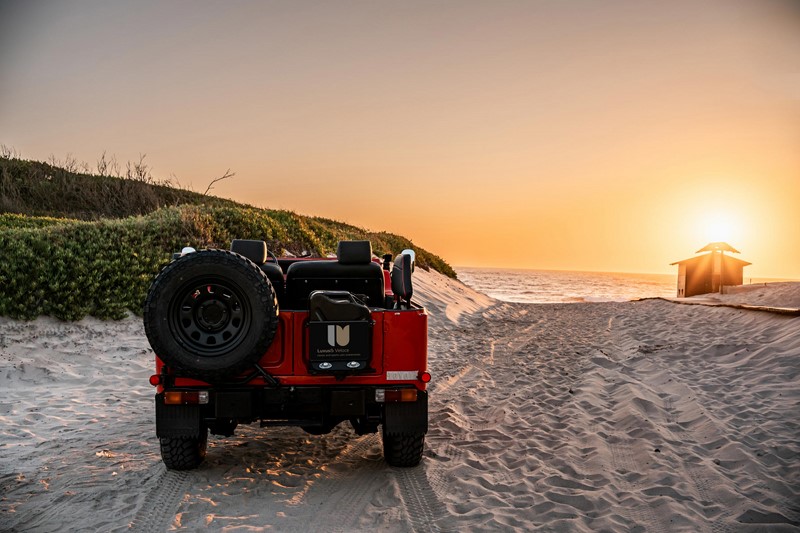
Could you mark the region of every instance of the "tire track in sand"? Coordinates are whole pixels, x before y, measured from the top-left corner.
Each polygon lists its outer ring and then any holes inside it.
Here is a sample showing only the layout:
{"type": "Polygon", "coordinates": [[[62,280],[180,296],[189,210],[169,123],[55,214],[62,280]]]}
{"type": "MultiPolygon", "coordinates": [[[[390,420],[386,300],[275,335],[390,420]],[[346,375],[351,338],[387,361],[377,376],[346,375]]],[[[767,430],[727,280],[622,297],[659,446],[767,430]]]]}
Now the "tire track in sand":
{"type": "Polygon", "coordinates": [[[167,470],[161,465],[164,470],[162,474],[158,479],[131,523],[131,530],[135,532],[151,533],[167,531],[172,524],[179,505],[189,485],[189,473],[184,471],[177,471],[167,470]]]}
{"type": "Polygon", "coordinates": [[[442,531],[437,523],[449,514],[447,510],[438,497],[430,482],[422,465],[414,468],[398,468],[398,478],[402,499],[407,516],[415,532],[437,532],[442,531]]]}
{"type": "MultiPolygon", "coordinates": [[[[619,365],[618,382],[605,388],[607,395],[613,396],[615,392],[631,387],[638,392],[634,399],[645,399],[644,391],[649,391],[661,401],[653,403],[654,408],[646,415],[655,425],[661,440],[681,443],[685,446],[696,445],[698,440],[692,432],[682,427],[678,422],[680,414],[674,403],[672,394],[648,382],[651,375],[662,375],[661,380],[671,384],[673,390],[680,384],[686,388],[685,401],[692,397],[691,390],[659,357],[651,355],[662,351],[660,346],[643,345],[630,332],[629,326],[621,331],[615,331],[613,335],[618,345],[615,359],[619,365]],[[644,359],[641,355],[650,355],[644,359]]],[[[687,453],[675,468],[683,470],[702,506],[714,501],[712,489],[723,481],[717,474],[706,467],[699,457],[687,453]]],[[[629,454],[625,442],[609,443],[615,468],[638,472],[643,471],[633,455],[629,454]],[[635,466],[637,470],[631,470],[630,466],[635,466]],[[625,457],[634,463],[629,464],[625,457]]],[[[712,531],[716,533],[726,533],[732,530],[726,522],[732,517],[729,509],[721,509],[714,517],[709,528],[697,524],[697,531],[712,531]]],[[[631,512],[634,518],[643,519],[668,532],[672,526],[663,522],[661,516],[653,513],[649,507],[635,506],[631,512]]],[[[626,489],[632,489],[625,474],[620,478],[626,489]]],[[[624,319],[621,323],[626,326],[624,319]]]]}
{"type": "Polygon", "coordinates": [[[441,518],[447,515],[447,511],[437,496],[426,475],[424,464],[411,468],[398,468],[388,467],[381,456],[370,456],[370,449],[379,446],[380,437],[376,434],[370,434],[359,438],[352,443],[332,462],[333,468],[302,499],[303,506],[315,508],[314,520],[291,526],[289,531],[346,532],[362,530],[365,525],[360,523],[376,494],[392,480],[391,474],[395,472],[404,513],[413,531],[428,532],[440,531],[436,523],[441,518]]]}
{"type": "Polygon", "coordinates": [[[448,496],[453,481],[449,477],[450,466],[464,461],[464,449],[453,442],[454,434],[438,434],[435,424],[449,422],[450,431],[456,431],[464,441],[471,433],[490,428],[506,415],[505,405],[491,405],[477,417],[453,408],[478,388],[494,388],[492,369],[496,362],[495,356],[505,359],[511,353],[517,353],[533,341],[526,335],[536,326],[524,320],[527,310],[514,304],[502,304],[491,307],[481,315],[470,317],[461,326],[468,329],[469,333],[454,330],[444,331],[437,341],[439,352],[457,354],[457,358],[448,360],[448,366],[440,369],[445,375],[430,386],[433,430],[427,437],[426,447],[432,460],[424,461],[424,469],[397,469],[403,503],[414,531],[453,531],[453,524],[443,525],[450,514],[443,502],[448,496]],[[480,330],[495,321],[509,319],[521,322],[519,329],[509,330],[507,336],[488,335],[477,339],[472,332],[480,330]]]}
{"type": "Polygon", "coordinates": [[[326,476],[313,486],[302,498],[303,506],[315,508],[313,520],[290,527],[288,531],[346,532],[360,529],[358,521],[373,496],[383,485],[380,472],[384,467],[384,462],[363,457],[378,441],[377,434],[369,434],[352,441],[331,463],[334,469],[329,469],[326,476]],[[355,468],[342,468],[347,463],[354,464],[355,468]]]}
{"type": "MultiPolygon", "coordinates": [[[[633,495],[638,493],[639,489],[630,481],[629,476],[642,471],[642,466],[630,452],[628,443],[622,442],[608,442],[608,446],[611,453],[611,463],[617,475],[619,489],[625,493],[633,495]]],[[[636,527],[643,527],[645,531],[661,532],[666,533],[671,532],[671,525],[646,502],[625,502],[625,506],[620,508],[620,514],[633,520],[636,527]]]]}

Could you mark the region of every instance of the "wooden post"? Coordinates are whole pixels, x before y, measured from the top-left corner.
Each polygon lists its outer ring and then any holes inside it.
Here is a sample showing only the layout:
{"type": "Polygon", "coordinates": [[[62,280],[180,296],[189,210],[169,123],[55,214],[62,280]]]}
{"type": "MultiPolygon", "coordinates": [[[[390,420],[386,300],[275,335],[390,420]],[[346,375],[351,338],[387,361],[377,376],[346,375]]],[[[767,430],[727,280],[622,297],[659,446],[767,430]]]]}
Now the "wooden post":
{"type": "Polygon", "coordinates": [[[713,254],[712,261],[712,292],[717,292],[722,293],[722,256],[723,252],[720,250],[716,250],[711,253],[713,254]]]}

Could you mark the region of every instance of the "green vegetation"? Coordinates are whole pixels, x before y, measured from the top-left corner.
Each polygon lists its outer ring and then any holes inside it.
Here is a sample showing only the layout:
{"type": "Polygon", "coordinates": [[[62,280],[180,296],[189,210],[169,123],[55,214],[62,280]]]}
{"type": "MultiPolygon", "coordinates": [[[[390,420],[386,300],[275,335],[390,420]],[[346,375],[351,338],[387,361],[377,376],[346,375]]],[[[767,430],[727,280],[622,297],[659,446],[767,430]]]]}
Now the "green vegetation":
{"type": "Polygon", "coordinates": [[[40,228],[67,223],[74,222],[74,220],[62,218],[44,217],[29,217],[25,215],[10,213],[0,213],[0,230],[30,228],[40,228]]]}
{"type": "Polygon", "coordinates": [[[0,315],[26,319],[47,315],[66,320],[77,320],[88,315],[103,318],[122,318],[128,310],[139,314],[149,285],[156,274],[182,246],[228,248],[233,238],[262,239],[279,255],[284,251],[324,256],[335,251],[338,241],[345,239],[370,239],[376,254],[397,253],[406,248],[414,248],[417,253],[417,265],[425,269],[432,268],[453,278],[456,274],[443,259],[413,245],[408,239],[389,233],[374,233],[349,225],[322,218],[301,216],[287,211],[259,209],[188,191],[124,179],[73,173],[42,163],[0,158],[0,208],[7,212],[0,215],[0,248],[4,256],[0,264],[0,315]]]}

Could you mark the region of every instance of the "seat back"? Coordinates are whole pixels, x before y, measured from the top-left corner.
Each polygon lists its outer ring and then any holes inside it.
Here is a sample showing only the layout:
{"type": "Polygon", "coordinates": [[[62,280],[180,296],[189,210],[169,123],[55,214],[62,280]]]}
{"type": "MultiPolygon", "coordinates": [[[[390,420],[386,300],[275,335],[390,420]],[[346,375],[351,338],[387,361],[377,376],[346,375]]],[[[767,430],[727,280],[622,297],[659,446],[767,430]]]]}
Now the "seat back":
{"type": "Polygon", "coordinates": [[[304,261],[291,264],[287,270],[286,281],[287,305],[294,309],[309,309],[309,295],[314,291],[347,291],[370,307],[382,307],[384,303],[384,282],[383,271],[379,264],[372,262],[372,253],[369,241],[341,241],[337,250],[337,260],[304,261]]]}
{"type": "Polygon", "coordinates": [[[413,294],[412,277],[412,257],[408,254],[401,254],[395,258],[394,264],[391,273],[391,286],[395,301],[395,307],[410,306],[411,300],[413,294]]]}
{"type": "Polygon", "coordinates": [[[266,262],[268,255],[267,245],[264,241],[256,240],[234,239],[231,244],[231,251],[245,257],[257,265],[266,274],[272,285],[278,299],[279,307],[283,307],[285,302],[285,281],[283,272],[277,264],[273,262],[266,262]]]}
{"type": "Polygon", "coordinates": [[[288,271],[288,268],[293,264],[297,262],[306,262],[310,259],[303,257],[278,257],[278,263],[285,275],[288,271]]]}

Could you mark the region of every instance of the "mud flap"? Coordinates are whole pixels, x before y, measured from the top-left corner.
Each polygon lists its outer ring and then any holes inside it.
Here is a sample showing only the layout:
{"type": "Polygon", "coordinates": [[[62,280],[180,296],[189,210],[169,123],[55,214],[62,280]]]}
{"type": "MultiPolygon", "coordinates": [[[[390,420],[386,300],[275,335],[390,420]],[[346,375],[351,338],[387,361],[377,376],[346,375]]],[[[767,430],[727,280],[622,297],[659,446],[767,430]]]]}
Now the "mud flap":
{"type": "Polygon", "coordinates": [[[386,403],[384,407],[384,433],[391,435],[425,434],[428,430],[428,397],[426,392],[419,391],[417,402],[396,402],[386,403]]]}
{"type": "Polygon", "coordinates": [[[163,399],[163,395],[157,395],[155,399],[156,423],[156,433],[157,437],[200,437],[201,429],[201,413],[199,405],[165,405],[163,399]]]}

